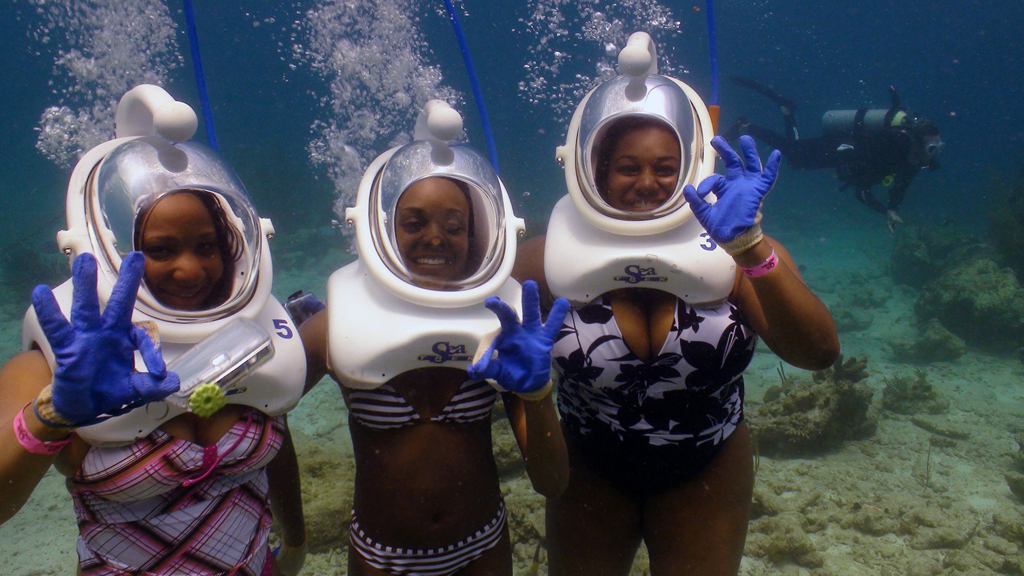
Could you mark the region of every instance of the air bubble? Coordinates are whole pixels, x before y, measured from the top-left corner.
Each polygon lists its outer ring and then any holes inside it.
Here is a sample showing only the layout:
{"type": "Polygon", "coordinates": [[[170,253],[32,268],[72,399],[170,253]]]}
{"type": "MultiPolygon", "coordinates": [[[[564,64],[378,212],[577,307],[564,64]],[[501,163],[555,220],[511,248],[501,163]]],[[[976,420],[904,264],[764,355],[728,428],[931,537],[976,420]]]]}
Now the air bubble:
{"type": "Polygon", "coordinates": [[[60,43],[53,71],[58,80],[55,89],[57,103],[44,111],[40,118],[36,148],[48,158],[65,167],[72,165],[85,151],[113,137],[115,107],[120,96],[136,85],[144,83],[166,85],[169,72],[180,65],[175,26],[166,5],[158,0],[95,0],[88,2],[57,0],[38,4],[37,10],[44,20],[40,43],[60,43]]]}
{"type": "Polygon", "coordinates": [[[680,23],[669,8],[656,0],[591,0],[575,3],[564,0],[532,0],[529,5],[532,12],[530,18],[523,20],[523,34],[527,35],[528,61],[524,66],[526,77],[518,86],[527,101],[549,107],[553,118],[568,115],[588,91],[602,81],[615,75],[619,47],[624,46],[628,35],[637,30],[648,31],[659,45],[659,69],[671,75],[678,69],[671,64],[673,48],[679,35],[680,23]]]}
{"type": "Polygon", "coordinates": [[[407,142],[420,109],[429,99],[440,98],[459,109],[463,100],[460,93],[445,85],[440,68],[431,62],[432,54],[417,23],[421,3],[410,0],[319,0],[296,24],[295,44],[292,53],[297,61],[322,78],[324,89],[320,94],[323,110],[322,119],[315,122],[312,128],[314,139],[307,147],[311,161],[326,167],[336,190],[335,212],[341,217],[347,207],[352,206],[365,166],[381,151],[393,144],[407,142]]]}

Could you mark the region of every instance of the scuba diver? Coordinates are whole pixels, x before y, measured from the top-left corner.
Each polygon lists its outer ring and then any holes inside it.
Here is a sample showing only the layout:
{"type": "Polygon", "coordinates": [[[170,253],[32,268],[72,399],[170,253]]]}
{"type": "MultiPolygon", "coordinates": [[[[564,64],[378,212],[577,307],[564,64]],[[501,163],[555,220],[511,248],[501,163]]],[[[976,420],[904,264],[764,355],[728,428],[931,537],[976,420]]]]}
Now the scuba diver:
{"type": "Polygon", "coordinates": [[[189,141],[198,126],[195,111],[156,86],[140,85],[125,94],[117,106],[115,138],[88,151],[73,170],[67,193],[67,229],[57,234],[58,246],[73,259],[72,279],[55,288],[37,286],[23,324],[23,351],[0,370],[0,421],[6,422],[0,443],[0,523],[20,510],[51,465],[66,477],[78,522],[79,575],[145,574],[149,575],[244,576],[295,575],[304,562],[306,539],[296,458],[284,414],[296,406],[304,390],[305,368],[297,326],[270,292],[273,276],[268,240],[274,227],[256,214],[245,188],[229,165],[209,147],[189,141]],[[281,527],[283,544],[275,558],[268,546],[272,520],[281,527]]]}
{"type": "Polygon", "coordinates": [[[641,542],[646,543],[653,575],[736,575],[740,567],[751,507],[754,476],[750,430],[744,419],[744,372],[751,360],[759,337],[784,361],[809,370],[830,366],[840,352],[836,328],[826,307],[801,280],[796,263],[780,243],[762,233],[760,205],[776,178],[781,155],[775,150],[763,168],[752,139],[743,135],[740,155],[714,133],[708,108],[694,90],[678,80],[658,74],[656,49],[649,35],[637,31],[619,54],[619,75],[595,87],[578,106],[556,155],[564,170],[568,194],[554,206],[545,236],[532,237],[520,247],[514,278],[537,281],[547,302],[554,296],[567,298],[572,305],[552,350],[558,388],[557,400],[570,462],[569,486],[561,497],[547,500],[546,538],[551,576],[626,576],[641,542]],[[716,152],[724,159],[726,175],[714,175],[716,152]]]}
{"type": "Polygon", "coordinates": [[[326,372],[339,383],[347,406],[356,468],[347,573],[353,576],[389,574],[512,574],[512,547],[491,437],[491,411],[500,393],[533,486],[543,495],[557,498],[568,482],[568,462],[551,393],[550,350],[569,304],[560,302],[542,325],[536,284],[521,285],[510,277],[524,221],[514,215],[508,194],[488,160],[469,147],[452,141],[462,133],[462,117],[442,100],[430,100],[420,114],[412,142],[385,152],[368,166],[358,190],[356,205],[346,210],[346,220],[355,227],[358,260],[334,272],[328,282],[327,309],[313,316],[300,330],[307,347],[307,386],[314,386],[326,372]],[[523,321],[507,303],[521,301],[523,321]]]}
{"type": "Polygon", "coordinates": [[[892,103],[888,109],[831,110],[822,117],[823,136],[801,140],[794,116],[796,103],[759,82],[744,77],[732,77],[733,83],[761,94],[780,107],[785,127],[784,135],[741,118],[722,135],[728,140],[733,140],[742,134],[747,134],[782,152],[791,168],[808,170],[833,167],[842,183],[841,190],[853,187],[857,199],[870,208],[884,215],[890,232],[903,220],[897,215],[904,196],[916,174],[922,169],[938,170],[938,158],[944,147],[938,127],[933,121],[908,112],[901,107],[899,94],[890,86],[892,103]],[[887,203],[883,203],[870,192],[871,188],[880,184],[889,188],[887,203]]]}

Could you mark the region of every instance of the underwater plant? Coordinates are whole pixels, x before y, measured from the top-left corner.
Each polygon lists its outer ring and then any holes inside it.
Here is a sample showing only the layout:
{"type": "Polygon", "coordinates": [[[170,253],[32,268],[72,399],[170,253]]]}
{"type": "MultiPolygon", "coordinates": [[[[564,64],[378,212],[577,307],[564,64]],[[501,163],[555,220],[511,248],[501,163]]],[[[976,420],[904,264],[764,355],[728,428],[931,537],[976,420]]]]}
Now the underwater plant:
{"type": "Polygon", "coordinates": [[[913,363],[950,362],[957,360],[966,352],[966,344],[963,339],[957,336],[944,327],[937,318],[929,318],[922,332],[915,339],[890,342],[894,357],[897,361],[913,363]]]}
{"type": "Polygon", "coordinates": [[[859,360],[855,357],[851,357],[844,362],[844,356],[840,354],[832,366],[824,370],[813,372],[813,378],[815,383],[822,383],[827,382],[853,384],[858,382],[868,377],[866,370],[867,360],[866,358],[859,360]]]}
{"type": "Polygon", "coordinates": [[[949,401],[936,391],[928,380],[925,370],[916,369],[914,376],[896,375],[890,378],[884,378],[885,385],[881,402],[883,408],[892,412],[905,415],[912,415],[922,412],[930,414],[939,414],[945,412],[949,406],[949,401]]]}

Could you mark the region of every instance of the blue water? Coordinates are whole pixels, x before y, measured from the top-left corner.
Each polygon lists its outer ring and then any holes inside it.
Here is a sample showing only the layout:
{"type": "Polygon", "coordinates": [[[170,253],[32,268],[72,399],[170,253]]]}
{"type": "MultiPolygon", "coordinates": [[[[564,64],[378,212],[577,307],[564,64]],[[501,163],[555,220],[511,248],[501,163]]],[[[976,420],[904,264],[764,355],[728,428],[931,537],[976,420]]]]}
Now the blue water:
{"type": "MultiPolygon", "coordinates": [[[[464,117],[468,140],[482,151],[486,146],[469,81],[442,2],[352,1],[363,9],[346,14],[336,2],[195,2],[198,32],[220,150],[238,171],[262,216],[272,218],[279,234],[273,247],[280,272],[314,272],[302,277],[284,275],[279,297],[301,287],[322,290],[328,272],[344,259],[349,245],[335,202],[353,198],[360,173],[338,158],[363,166],[412,128],[416,104],[439,94],[450,96],[464,117]],[[379,40],[387,51],[385,61],[337,62],[340,53],[369,59],[371,53],[358,51],[379,40]],[[341,15],[329,27],[316,19],[325,14],[341,15]],[[355,87],[350,98],[338,98],[340,85],[355,87]],[[392,38],[373,39],[381,30],[391,30],[392,38]],[[396,12],[373,15],[381,5],[396,12]]],[[[828,2],[804,0],[728,0],[715,3],[723,127],[741,116],[781,130],[778,109],[759,95],[732,86],[729,75],[756,78],[797,101],[796,115],[803,137],[820,135],[820,119],[825,110],[889,106],[889,85],[898,89],[905,107],[937,122],[946,143],[941,171],[918,174],[900,211],[907,224],[924,225],[951,219],[982,234],[1003,193],[993,182],[1012,180],[1024,165],[1024,49],[1020,37],[1024,3],[935,0],[828,2]]],[[[517,213],[528,220],[528,235],[542,230],[549,209],[565,192],[564,175],[553,159],[576,102],[614,58],[604,45],[609,38],[619,48],[630,31],[649,29],[659,45],[663,67],[707,97],[711,86],[704,1],[596,0],[586,2],[465,0],[456,3],[480,79],[504,180],[517,213]]],[[[43,112],[61,103],[78,112],[120,96],[97,99],[75,91],[76,80],[55,62],[63,53],[83,47],[82,28],[54,27],[45,10],[73,3],[10,0],[0,3],[0,106],[7,121],[0,135],[0,308],[12,331],[28,300],[28,291],[34,282],[58,283],[67,273],[37,255],[55,253],[54,233],[63,227],[64,196],[71,166],[52,160],[37,148],[43,112]]],[[[765,228],[780,238],[826,242],[839,260],[826,261],[805,245],[799,251],[814,265],[843,268],[862,257],[851,253],[867,244],[881,268],[890,241],[880,216],[860,205],[828,172],[798,173],[786,168],[766,204],[765,228]]],[[[164,86],[172,95],[200,110],[180,1],[122,1],[124,5],[164,7],[171,30],[162,58],[164,86]]],[[[17,336],[8,335],[2,349],[5,359],[15,352],[17,336]]],[[[114,69],[107,73],[135,78],[144,71],[114,69]]],[[[74,2],[87,11],[112,2],[74,2]]],[[[870,346],[854,337],[843,346],[870,346]]],[[[206,140],[202,125],[195,139],[206,140]]],[[[115,31],[121,22],[106,22],[115,31]]]]}
{"type": "MultiPolygon", "coordinates": [[[[903,213],[929,219],[956,213],[976,222],[984,195],[977,182],[988,173],[1013,173],[1020,163],[1023,131],[1015,119],[1024,106],[1018,79],[1023,51],[1013,25],[1024,13],[1020,4],[942,3],[920,1],[899,2],[867,1],[840,8],[809,2],[721,2],[717,3],[723,123],[743,114],[767,126],[780,125],[776,110],[760,96],[733,87],[725,77],[739,75],[760,79],[799,102],[797,115],[804,136],[816,135],[821,112],[838,107],[888,106],[888,85],[898,87],[905,106],[938,122],[946,142],[942,172],[920,175],[907,199],[903,213]]],[[[335,195],[322,166],[311,166],[306,151],[313,121],[331,116],[317,101],[324,95],[324,79],[296,62],[291,53],[297,22],[312,3],[294,2],[283,6],[264,3],[196,3],[197,21],[215,122],[223,153],[234,163],[262,212],[286,228],[329,224],[330,211],[324,209],[335,195]]],[[[472,2],[461,3],[467,40],[480,71],[483,93],[490,112],[504,177],[519,206],[529,215],[542,215],[561,192],[559,171],[553,162],[553,149],[563,138],[568,115],[544,103],[532,105],[519,87],[535,36],[522,21],[532,15],[536,3],[472,2]]],[[[30,32],[41,21],[30,2],[20,0],[0,5],[0,52],[8,80],[0,88],[0,100],[10,120],[0,140],[7,161],[0,164],[3,212],[25,214],[3,230],[0,247],[19,238],[60,205],[66,172],[41,159],[33,147],[40,113],[58,100],[53,91],[68,82],[54,71],[53,56],[68,43],[55,31],[48,45],[31,39],[30,32]]],[[[469,139],[483,149],[484,141],[454,37],[440,4],[402,2],[411,11],[429,45],[429,63],[440,68],[444,84],[460,92],[469,139]]],[[[706,96],[710,90],[703,2],[664,2],[664,6],[680,24],[678,31],[655,31],[680,77],[706,96]]],[[[169,3],[181,65],[170,73],[166,88],[199,110],[180,3],[169,3]]],[[[603,51],[592,41],[564,41],[558,47],[571,58],[556,81],[569,79],[572,69],[592,76],[603,51]]],[[[850,201],[833,190],[819,190],[830,201],[850,201]]],[[[636,20],[623,22],[625,33],[643,25],[636,20]]]]}

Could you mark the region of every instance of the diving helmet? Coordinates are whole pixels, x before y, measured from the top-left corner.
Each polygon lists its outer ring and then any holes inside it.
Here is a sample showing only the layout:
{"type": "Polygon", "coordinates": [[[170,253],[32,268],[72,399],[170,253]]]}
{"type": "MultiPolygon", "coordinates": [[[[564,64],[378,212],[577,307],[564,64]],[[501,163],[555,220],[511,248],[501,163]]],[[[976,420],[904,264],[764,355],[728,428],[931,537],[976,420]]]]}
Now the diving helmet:
{"type": "Polygon", "coordinates": [[[273,273],[265,236],[274,232],[268,220],[259,219],[246,191],[236,174],[218,154],[203,144],[187,141],[196,129],[195,113],[184,103],[176,102],[160,87],[144,85],[129,91],[118,104],[117,138],[90,150],[74,169],[69,187],[67,204],[68,230],[58,233],[58,245],[73,258],[87,251],[97,258],[100,279],[98,287],[101,301],[106,301],[116,280],[122,259],[130,250],[138,250],[150,210],[160,201],[174,194],[189,194],[200,200],[213,221],[224,266],[224,278],[218,283],[217,296],[200,310],[180,310],[160,301],[144,280],[137,296],[136,315],[157,321],[162,336],[170,341],[199,340],[238,313],[251,318],[259,314],[270,295],[273,273]],[[166,107],[174,107],[181,118],[167,120],[166,107]]]}
{"type": "Polygon", "coordinates": [[[709,143],[715,133],[707,107],[693,89],[676,79],[658,74],[656,47],[647,32],[635,32],[619,55],[620,75],[605,82],[590,91],[577,108],[569,125],[566,144],[557,148],[556,157],[565,169],[566,183],[574,205],[587,221],[605,231],[626,236],[646,236],[671,230],[686,221],[693,214],[686,206],[682,191],[686,184],[696,185],[714,172],[715,153],[709,143]],[[615,125],[632,118],[651,121],[666,128],[678,140],[682,160],[676,187],[666,202],[653,210],[640,212],[624,211],[611,206],[601,192],[599,182],[602,171],[602,153],[609,144],[606,140],[616,132],[615,125]]]}
{"type": "Polygon", "coordinates": [[[442,100],[430,100],[419,117],[413,142],[386,152],[373,161],[365,172],[359,188],[355,206],[346,210],[346,221],[355,226],[357,249],[360,257],[376,281],[403,300],[428,307],[453,308],[476,304],[493,294],[509,279],[515,259],[517,236],[525,229],[522,219],[515,217],[506,190],[486,158],[465,144],[451,142],[462,133],[462,117],[442,100]]]}

